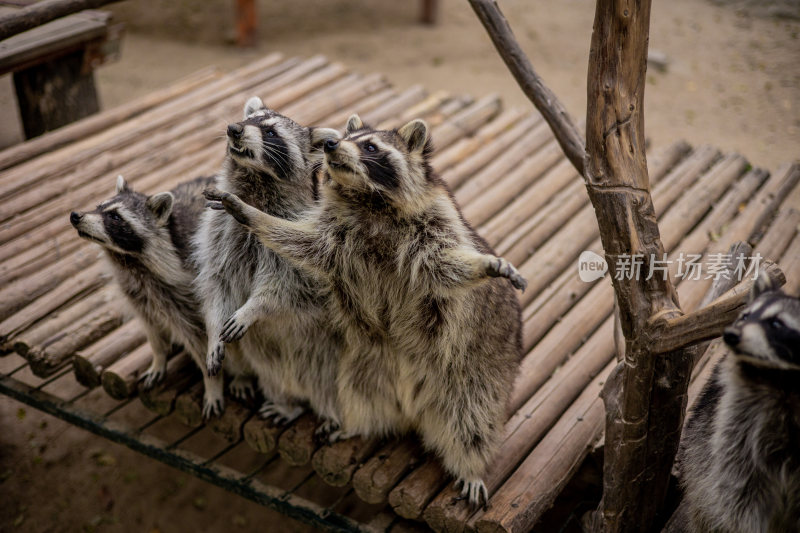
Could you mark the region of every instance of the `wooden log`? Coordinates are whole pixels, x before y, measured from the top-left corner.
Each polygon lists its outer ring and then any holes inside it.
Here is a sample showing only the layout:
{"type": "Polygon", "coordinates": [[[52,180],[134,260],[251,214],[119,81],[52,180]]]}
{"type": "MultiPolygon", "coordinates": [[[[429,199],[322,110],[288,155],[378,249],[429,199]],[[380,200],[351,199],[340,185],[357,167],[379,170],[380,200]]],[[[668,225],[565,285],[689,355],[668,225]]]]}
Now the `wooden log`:
{"type": "Polygon", "coordinates": [[[77,140],[88,137],[108,127],[117,125],[178,96],[189,93],[201,86],[221,77],[220,71],[215,67],[207,67],[182,78],[166,87],[121,105],[43,135],[38,138],[12,146],[0,152],[0,170],[8,168],[59,148],[77,140]]]}
{"type": "Polygon", "coordinates": [[[91,294],[86,297],[56,311],[34,326],[15,335],[3,344],[3,348],[15,351],[24,357],[31,347],[43,344],[47,339],[51,338],[67,328],[75,321],[76,317],[81,317],[103,305],[110,299],[110,293],[106,289],[91,294]]]}
{"type": "Polygon", "coordinates": [[[373,94],[363,99],[352,107],[343,108],[328,116],[328,125],[335,128],[341,128],[346,122],[351,114],[357,113],[362,117],[367,113],[399,97],[397,93],[393,88],[388,87],[373,94]]]}
{"type": "Polygon", "coordinates": [[[446,150],[440,150],[432,157],[431,164],[436,171],[441,173],[452,167],[482,148],[493,139],[507,131],[526,116],[529,115],[518,108],[512,108],[503,112],[477,131],[473,135],[455,143],[446,150]]]}
{"type": "Polygon", "coordinates": [[[245,440],[252,449],[260,453],[265,454],[272,452],[276,449],[278,440],[285,427],[277,425],[270,421],[265,420],[257,416],[254,416],[244,424],[243,432],[245,440]]]}
{"type": "Polygon", "coordinates": [[[433,113],[445,103],[449,101],[458,100],[458,98],[452,96],[448,91],[439,90],[428,96],[424,100],[402,112],[398,117],[399,122],[403,123],[421,117],[425,117],[433,113]]]}
{"type": "Polygon", "coordinates": [[[146,342],[147,340],[141,325],[137,320],[130,320],[119,328],[114,330],[87,347],[76,352],[73,358],[73,370],[77,381],[87,387],[92,388],[100,385],[102,372],[120,358],[126,355],[146,342]]]}
{"type": "Polygon", "coordinates": [[[180,422],[189,427],[199,427],[203,425],[203,404],[204,384],[201,380],[179,394],[175,399],[175,407],[174,409],[175,415],[180,422]]]}
{"type": "Polygon", "coordinates": [[[536,126],[527,132],[514,144],[505,146],[501,154],[479,172],[475,174],[467,181],[455,189],[454,195],[460,205],[465,205],[484,193],[487,188],[518,165],[518,164],[553,138],[545,122],[541,122],[536,126]]]}
{"type": "Polygon", "coordinates": [[[77,297],[88,294],[106,282],[100,269],[90,268],[63,282],[44,295],[39,297],[11,316],[0,323],[0,341],[5,342],[16,333],[30,326],[50,313],[77,297]]]}
{"type": "Polygon", "coordinates": [[[22,32],[36,27],[61,17],[88,9],[94,9],[120,0],[45,0],[8,13],[0,17],[0,41],[22,32]]]}
{"type": "Polygon", "coordinates": [[[349,483],[355,471],[359,466],[380,444],[379,439],[365,439],[361,437],[355,437],[320,447],[312,456],[312,466],[319,476],[328,484],[334,486],[344,486],[349,483]]]}
{"type": "Polygon", "coordinates": [[[165,417],[174,411],[177,396],[202,379],[201,375],[191,357],[186,352],[182,352],[168,360],[166,376],[164,381],[149,389],[139,390],[139,399],[146,408],[165,417]]]}
{"type": "Polygon", "coordinates": [[[138,389],[138,382],[143,373],[148,369],[152,360],[152,349],[149,344],[145,343],[134,350],[130,353],[116,361],[103,371],[101,375],[101,383],[105,392],[114,399],[123,400],[135,395],[138,389]]]}
{"type": "Polygon", "coordinates": [[[492,498],[491,507],[474,521],[477,532],[520,532],[529,531],[539,518],[550,506],[577,469],[590,447],[601,436],[603,429],[603,404],[597,393],[606,382],[616,363],[611,361],[561,417],[558,422],[492,498]]]}
{"type": "Polygon", "coordinates": [[[34,274],[19,280],[0,289],[0,320],[4,320],[24,307],[32,301],[48,292],[69,278],[81,272],[92,270],[99,274],[98,269],[95,265],[98,257],[97,251],[80,250],[70,255],[62,261],[34,274]]]}
{"type": "Polygon", "coordinates": [[[544,117],[554,134],[567,158],[571,161],[580,175],[584,175],[585,141],[564,107],[535,71],[527,57],[517,42],[509,25],[499,8],[495,0],[469,0],[470,4],[492,40],[499,54],[506,64],[522,90],[544,117]]]}
{"type": "Polygon", "coordinates": [[[243,437],[243,428],[246,422],[253,416],[253,412],[251,408],[235,400],[228,400],[224,411],[221,416],[213,419],[208,423],[213,431],[229,442],[237,442],[243,437]]]}
{"type": "Polygon", "coordinates": [[[199,90],[171,100],[163,105],[145,112],[134,118],[86,139],[72,143],[60,149],[14,167],[7,172],[0,186],[0,194],[5,196],[36,187],[42,179],[58,177],[72,170],[77,165],[86,161],[94,160],[110,150],[128,146],[137,139],[157,129],[175,124],[190,122],[186,118],[188,113],[212,109],[221,101],[234,99],[245,87],[252,87],[268,80],[275,82],[281,80],[291,83],[326,64],[325,59],[317,57],[301,63],[297,60],[289,60],[279,63],[281,55],[272,54],[231,74],[204,86],[199,90]]]}
{"type": "Polygon", "coordinates": [[[425,508],[438,491],[446,484],[452,481],[451,477],[443,470],[438,460],[429,457],[422,465],[407,476],[389,493],[389,502],[395,512],[402,517],[415,520],[420,518],[425,508]]]}
{"type": "Polygon", "coordinates": [[[349,74],[329,84],[313,94],[300,99],[281,110],[301,124],[308,123],[316,117],[329,115],[339,110],[342,106],[355,102],[388,86],[386,78],[379,74],[373,74],[363,78],[359,75],[349,74]]]}
{"type": "Polygon", "coordinates": [[[502,104],[500,98],[495,94],[491,94],[482,98],[470,106],[456,114],[446,122],[438,126],[434,126],[431,136],[436,144],[440,146],[446,146],[465,135],[468,135],[474,132],[486,122],[497,115],[501,110],[502,104]]]}
{"type": "Polygon", "coordinates": [[[360,115],[366,124],[378,124],[388,120],[394,119],[413,106],[424,100],[428,93],[422,85],[415,85],[403,91],[397,98],[381,104],[372,110],[368,110],[360,115]]]}
{"type": "Polygon", "coordinates": [[[308,463],[319,446],[315,439],[314,434],[318,421],[314,415],[310,413],[304,413],[292,424],[283,431],[278,439],[278,451],[282,459],[289,464],[293,466],[300,466],[308,463]]]}
{"type": "Polygon", "coordinates": [[[48,339],[38,346],[30,348],[26,356],[35,375],[42,377],[47,377],[70,361],[75,351],[95,341],[122,324],[123,316],[118,306],[106,304],[90,314],[80,317],[61,332],[48,339]]]}
{"type": "Polygon", "coordinates": [[[353,475],[352,482],[354,491],[360,498],[368,503],[377,504],[386,501],[389,493],[408,471],[416,467],[422,458],[422,450],[414,440],[404,439],[398,441],[394,440],[386,444],[371,457],[353,475]]]}
{"type": "Polygon", "coordinates": [[[786,273],[787,278],[787,282],[783,289],[790,295],[800,296],[800,233],[797,233],[785,252],[780,264],[786,273]]]}
{"type": "Polygon", "coordinates": [[[542,197],[537,197],[531,194],[526,197],[541,205],[565,185],[561,176],[546,174],[547,170],[557,163],[563,156],[557,143],[551,141],[486,190],[483,195],[464,205],[463,209],[465,218],[475,226],[481,225],[503,209],[513,199],[527,190],[537,190],[542,197]]]}

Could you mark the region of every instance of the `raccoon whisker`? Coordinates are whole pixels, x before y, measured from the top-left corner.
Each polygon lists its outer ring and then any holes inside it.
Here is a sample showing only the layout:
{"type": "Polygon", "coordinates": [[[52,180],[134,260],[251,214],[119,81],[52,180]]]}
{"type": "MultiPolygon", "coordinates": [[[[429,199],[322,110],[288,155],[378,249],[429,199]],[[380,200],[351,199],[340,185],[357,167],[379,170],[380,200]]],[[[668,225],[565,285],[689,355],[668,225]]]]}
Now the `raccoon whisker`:
{"type": "Polygon", "coordinates": [[[284,175],[289,175],[289,162],[285,160],[281,161],[279,159],[277,156],[283,154],[278,154],[273,147],[268,144],[269,143],[262,142],[262,147],[265,153],[279,169],[284,175]]]}

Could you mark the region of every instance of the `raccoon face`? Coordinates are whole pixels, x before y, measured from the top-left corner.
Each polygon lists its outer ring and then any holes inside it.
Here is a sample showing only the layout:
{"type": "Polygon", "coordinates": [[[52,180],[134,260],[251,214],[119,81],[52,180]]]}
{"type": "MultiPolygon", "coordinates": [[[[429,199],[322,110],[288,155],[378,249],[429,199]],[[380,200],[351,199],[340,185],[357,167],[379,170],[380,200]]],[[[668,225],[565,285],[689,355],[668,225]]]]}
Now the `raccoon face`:
{"type": "Polygon", "coordinates": [[[141,255],[145,249],[147,242],[159,229],[167,224],[173,205],[173,196],[170,192],[160,193],[150,197],[132,191],[120,175],[117,179],[115,196],[97,206],[95,210],[83,213],[73,211],[70,215],[70,222],[76,229],[80,237],[96,242],[110,251],[127,255],[141,255]]]}
{"type": "MultiPolygon", "coordinates": [[[[312,149],[312,129],[301,126],[292,120],[266,107],[259,97],[253,97],[245,104],[243,121],[231,124],[227,128],[228,153],[234,162],[238,165],[269,174],[279,179],[289,179],[293,176],[304,175],[310,161],[315,155],[312,149]]],[[[317,150],[316,159],[321,157],[317,150]]]]}
{"type": "Polygon", "coordinates": [[[791,297],[780,291],[767,275],[759,275],[751,293],[751,301],[732,325],[725,330],[723,339],[737,354],[748,356],[782,367],[792,367],[800,370],[800,299],[791,297]]]}
{"type": "Polygon", "coordinates": [[[376,193],[396,207],[402,208],[413,204],[415,199],[424,194],[428,187],[428,159],[431,149],[427,124],[421,120],[413,120],[398,130],[386,131],[376,131],[364,126],[358,115],[352,115],[348,121],[344,137],[340,140],[329,138],[324,142],[325,166],[330,178],[340,186],[368,193],[376,193]]]}

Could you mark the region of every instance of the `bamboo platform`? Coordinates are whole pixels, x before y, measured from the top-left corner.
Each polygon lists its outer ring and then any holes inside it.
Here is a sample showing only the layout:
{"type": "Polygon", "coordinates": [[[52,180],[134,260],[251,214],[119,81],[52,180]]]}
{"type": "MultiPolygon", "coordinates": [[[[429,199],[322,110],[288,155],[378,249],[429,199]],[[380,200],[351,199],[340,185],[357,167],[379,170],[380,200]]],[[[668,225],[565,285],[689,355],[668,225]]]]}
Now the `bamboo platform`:
{"type": "MultiPolygon", "coordinates": [[[[587,457],[603,443],[604,409],[598,394],[615,363],[613,292],[608,276],[591,284],[578,279],[577,256],[586,249],[602,254],[596,219],[581,179],[562,153],[545,123],[535,111],[503,108],[500,98],[431,93],[418,86],[397,92],[381,75],[359,75],[320,56],[302,60],[274,54],[228,74],[207,69],[153,94],[0,153],[0,276],[0,392],[248,498],[315,525],[338,531],[530,531],[547,513],[587,457]],[[348,115],[356,111],[371,125],[394,127],[413,117],[424,117],[433,128],[434,167],[452,187],[465,216],[500,254],[514,263],[530,283],[520,300],[523,307],[525,353],[500,451],[484,479],[491,496],[487,510],[470,511],[463,502],[453,502],[456,493],[435,459],[423,454],[415,438],[381,441],[356,438],[319,448],[314,442],[315,417],[306,414],[286,428],[259,419],[252,407],[228,399],[225,415],[204,426],[201,422],[201,381],[185,353],[170,359],[167,380],[152,391],[139,391],[136,382],[151,358],[142,330],[124,312],[112,291],[96,246],[80,239],[68,222],[69,210],[89,208],[111,194],[115,177],[120,173],[138,190],[152,194],[199,175],[213,175],[224,157],[223,125],[239,119],[243,103],[253,95],[303,124],[342,127],[348,115]]],[[[749,241],[760,254],[781,264],[790,293],[800,289],[800,166],[786,165],[772,173],[750,166],[743,156],[678,142],[649,154],[653,198],[665,249],[684,253],[721,254],[735,241],[749,241]]],[[[711,279],[678,280],[677,290],[684,311],[695,310],[711,286],[711,279]]],[[[693,400],[724,348],[714,341],[698,363],[689,395],[693,400]]]]}

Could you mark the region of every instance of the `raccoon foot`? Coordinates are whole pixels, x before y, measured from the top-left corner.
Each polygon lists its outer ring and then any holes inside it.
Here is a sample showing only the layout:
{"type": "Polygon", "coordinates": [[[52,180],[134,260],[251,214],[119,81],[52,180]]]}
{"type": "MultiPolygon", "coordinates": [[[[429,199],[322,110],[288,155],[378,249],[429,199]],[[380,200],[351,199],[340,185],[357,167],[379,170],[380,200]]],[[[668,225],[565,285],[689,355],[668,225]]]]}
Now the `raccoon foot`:
{"type": "Polygon", "coordinates": [[[225,356],[225,344],[219,341],[207,356],[206,365],[209,376],[214,376],[218,375],[222,368],[222,364],[225,356]]]}
{"type": "Polygon", "coordinates": [[[237,311],[226,321],[222,328],[219,339],[225,343],[232,343],[242,338],[251,325],[251,321],[246,313],[241,313],[237,311]]]}
{"type": "Polygon", "coordinates": [[[478,478],[468,479],[461,478],[456,481],[455,486],[456,490],[461,487],[461,495],[453,499],[456,501],[467,500],[471,508],[475,510],[481,506],[486,511],[488,503],[488,492],[482,479],[478,478]]]}
{"type": "Polygon", "coordinates": [[[144,372],[140,378],[143,388],[146,390],[150,389],[162,381],[166,375],[166,365],[157,365],[154,361],[148,369],[144,372]]]}
{"type": "Polygon", "coordinates": [[[224,396],[220,395],[218,396],[211,394],[209,394],[207,390],[204,395],[203,402],[202,416],[204,421],[208,421],[212,418],[221,416],[225,409],[224,396]]]}
{"type": "Polygon", "coordinates": [[[282,425],[288,424],[297,419],[304,411],[303,407],[297,406],[293,407],[285,404],[279,404],[269,400],[264,402],[259,410],[259,415],[266,420],[272,419],[275,424],[282,425]]]}
{"type": "Polygon", "coordinates": [[[515,288],[524,292],[528,283],[521,275],[516,268],[503,258],[498,257],[490,260],[487,270],[487,275],[494,277],[504,277],[510,280],[512,284],[515,288]]]}
{"type": "Polygon", "coordinates": [[[317,443],[327,443],[332,444],[340,440],[353,436],[352,434],[342,431],[339,423],[333,419],[323,418],[321,424],[315,429],[314,438],[317,443]]]}
{"type": "Polygon", "coordinates": [[[232,396],[240,400],[245,400],[251,397],[255,397],[255,392],[252,379],[246,376],[239,375],[234,377],[229,385],[229,390],[232,396]]]}
{"type": "Polygon", "coordinates": [[[249,208],[253,209],[236,196],[230,193],[224,192],[214,188],[207,188],[203,193],[207,200],[206,207],[217,210],[225,210],[240,223],[245,226],[249,226],[250,222],[248,217],[245,212],[249,208]]]}

